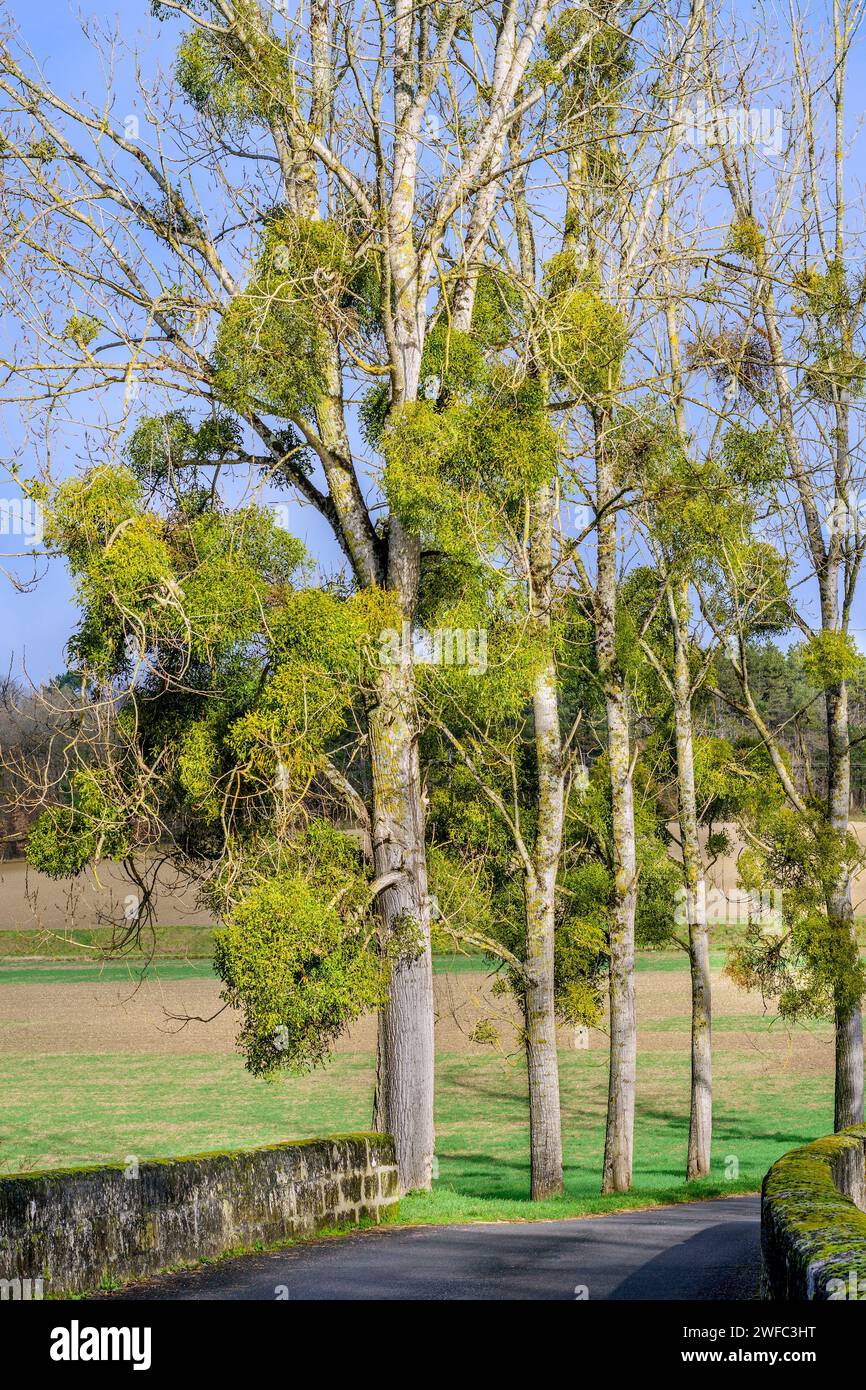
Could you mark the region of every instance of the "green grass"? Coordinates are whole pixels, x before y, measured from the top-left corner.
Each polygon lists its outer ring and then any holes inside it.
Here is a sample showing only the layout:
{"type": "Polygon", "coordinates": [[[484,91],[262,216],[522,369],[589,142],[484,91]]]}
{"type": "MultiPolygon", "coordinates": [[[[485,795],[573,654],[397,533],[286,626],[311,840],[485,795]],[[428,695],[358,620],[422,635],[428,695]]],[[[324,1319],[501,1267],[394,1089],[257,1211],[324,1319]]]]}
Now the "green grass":
{"type": "Polygon", "coordinates": [[[758,1190],[765,1171],[784,1151],[832,1128],[832,1090],[824,1077],[762,1077],[760,1087],[743,1087],[743,1065],[736,1055],[719,1055],[716,1065],[715,1151],[711,1177],[688,1185],[683,1180],[688,1128],[688,1059],[667,1053],[646,1053],[639,1059],[634,1181],[630,1194],[601,1199],[600,1194],[608,1059],[600,1052],[561,1055],[561,1071],[566,1192],[562,1198],[535,1204],[527,1202],[529,1171],[525,1117],[525,1081],[521,1070],[504,1081],[501,1063],[486,1063],[483,1075],[476,1071],[477,1060],[451,1056],[440,1059],[438,1082],[441,1094],[437,1117],[439,1179],[431,1195],[413,1194],[401,1203],[401,1221],[435,1222],[560,1217],[670,1203],[758,1190]]]}
{"type": "Polygon", "coordinates": [[[138,982],[145,978],[165,981],[215,978],[211,959],[193,960],[157,960],[149,963],[138,957],[131,957],[126,960],[112,960],[77,963],[30,961],[12,964],[5,962],[0,963],[0,984],[91,984],[101,982],[138,982]]]}
{"type": "MultiPolygon", "coordinates": [[[[530,1204],[525,1069],[498,1057],[445,1054],[438,1057],[437,1174],[432,1195],[411,1195],[401,1203],[401,1221],[422,1222],[522,1219],[584,1214],[756,1190],[770,1164],[787,1150],[832,1128],[832,1082],[827,1078],[781,1071],[755,1079],[738,1053],[719,1053],[716,1063],[716,1138],[712,1177],[687,1186],[682,1179],[688,1124],[688,1057],[662,1052],[642,1054],[639,1063],[634,1188],[626,1196],[601,1199],[599,1193],[607,1072],[607,1057],[600,1051],[561,1054],[566,1194],[555,1201],[530,1204]]],[[[248,1076],[239,1059],[196,1055],[177,1057],[95,1055],[17,1056],[0,1059],[0,1173],[193,1153],[366,1128],[370,1122],[374,1061],[367,1056],[339,1055],[323,1073],[269,1083],[248,1076]]]]}
{"type": "MultiPolygon", "coordinates": [[[[108,927],[66,929],[58,934],[37,928],[0,931],[0,959],[40,958],[44,960],[85,962],[103,955],[111,955],[115,929],[108,927]]],[[[211,956],[213,944],[213,928],[199,925],[177,924],[157,927],[154,941],[147,940],[144,958],[201,960],[211,956]]],[[[673,947],[667,950],[638,952],[637,969],[685,970],[688,966],[686,952],[673,947]]],[[[724,964],[726,951],[742,937],[743,926],[735,923],[711,925],[710,936],[714,964],[724,964]]],[[[434,957],[434,970],[447,973],[470,972],[484,968],[485,957],[476,953],[462,954],[444,954],[434,957]]],[[[861,943],[866,947],[866,918],[856,918],[861,943]]]]}
{"type": "MultiPolygon", "coordinates": [[[[211,959],[167,959],[160,957],[151,960],[135,955],[120,959],[60,961],[0,957],[0,984],[90,984],[100,982],[137,982],[144,978],[167,981],[174,980],[213,979],[214,973],[211,959]]],[[[481,957],[456,955],[434,956],[434,974],[477,974],[486,968],[481,957]]]]}
{"type": "Polygon", "coordinates": [[[434,953],[433,958],[433,975],[444,974],[483,973],[496,968],[496,963],[490,958],[477,953],[464,954],[454,953],[434,953]]]}
{"type": "MultiPolygon", "coordinates": [[[[437,1172],[432,1194],[411,1195],[401,1203],[402,1222],[526,1219],[585,1214],[757,1190],[767,1169],[784,1151],[832,1129],[831,1049],[826,1075],[800,1074],[780,1053],[769,1060],[750,1047],[717,1049],[714,1165],[710,1179],[687,1186],[683,1181],[689,1101],[688,1016],[648,1020],[644,1031],[683,1034],[678,1051],[641,1052],[639,1060],[634,1187],[625,1197],[600,1198],[608,1062],[604,1048],[560,1054],[566,1190],[562,1199],[530,1204],[525,1066],[493,1054],[441,1054],[437,1061],[437,1172]]],[[[0,1057],[0,1173],[188,1154],[368,1128],[374,1077],[373,1059],[365,1054],[339,1054],[323,1072],[269,1083],[251,1078],[239,1058],[193,1054],[184,1056],[43,1054],[0,1057]]],[[[27,950],[0,964],[0,985],[136,981],[142,961],[82,959],[79,949],[73,960],[34,960],[27,950]]],[[[162,956],[147,967],[150,976],[164,981],[213,977],[207,950],[200,945],[198,958],[162,956]]],[[[781,1027],[772,1017],[733,1014],[715,1018],[716,1033],[760,1033],[781,1027]]],[[[686,970],[688,957],[678,952],[641,952],[636,967],[643,971],[686,970]]],[[[441,955],[433,963],[437,973],[477,972],[484,965],[477,956],[441,955]]],[[[178,928],[173,947],[191,944],[190,928],[178,928]]],[[[716,948],[712,964],[722,966],[726,954],[716,948]]],[[[831,1030],[815,1024],[823,1039],[831,1030]]]]}
{"type": "MultiPolygon", "coordinates": [[[[72,960],[37,959],[14,955],[0,957],[0,984],[88,984],[100,982],[137,982],[143,978],[170,980],[214,978],[211,958],[176,958],[157,956],[152,959],[136,954],[122,958],[90,959],[77,956],[72,960]]],[[[494,966],[478,955],[442,954],[433,957],[433,974],[483,974],[494,966]]],[[[688,957],[682,952],[675,954],[650,951],[636,954],[637,971],[684,971],[688,969],[688,957]]],[[[725,953],[711,953],[712,968],[723,968],[725,961],[725,953]]]]}
{"type": "MultiPolygon", "coordinates": [[[[713,1033],[762,1033],[801,1036],[805,1033],[830,1037],[834,1034],[831,1021],[821,1020],[810,1020],[793,1024],[783,1019],[776,1013],[770,1012],[763,1015],[750,1014],[733,1014],[718,1016],[713,1019],[713,1033]]],[[[643,1030],[655,1033],[690,1033],[690,1020],[683,1016],[664,1018],[647,1018],[643,1024],[643,1030]]]]}
{"type": "MultiPolygon", "coordinates": [[[[657,950],[636,951],[635,960],[635,971],[646,971],[685,972],[689,970],[689,957],[685,951],[679,950],[673,952],[657,950]]],[[[710,964],[712,969],[723,969],[726,963],[727,956],[725,951],[710,951],[710,964]]]]}

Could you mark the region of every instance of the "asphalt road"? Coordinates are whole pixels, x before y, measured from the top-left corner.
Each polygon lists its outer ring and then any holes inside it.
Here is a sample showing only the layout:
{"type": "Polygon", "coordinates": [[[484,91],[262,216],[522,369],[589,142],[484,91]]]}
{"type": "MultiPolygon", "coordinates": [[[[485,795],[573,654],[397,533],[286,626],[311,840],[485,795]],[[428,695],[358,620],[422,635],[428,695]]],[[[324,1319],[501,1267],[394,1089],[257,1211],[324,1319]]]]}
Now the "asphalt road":
{"type": "Polygon", "coordinates": [[[523,1300],[607,1300],[750,1299],[756,1296],[759,1271],[759,1197],[738,1197],[638,1212],[563,1221],[421,1227],[362,1232],[266,1254],[237,1257],[191,1273],[164,1276],[115,1294],[111,1298],[175,1300],[523,1300]]]}

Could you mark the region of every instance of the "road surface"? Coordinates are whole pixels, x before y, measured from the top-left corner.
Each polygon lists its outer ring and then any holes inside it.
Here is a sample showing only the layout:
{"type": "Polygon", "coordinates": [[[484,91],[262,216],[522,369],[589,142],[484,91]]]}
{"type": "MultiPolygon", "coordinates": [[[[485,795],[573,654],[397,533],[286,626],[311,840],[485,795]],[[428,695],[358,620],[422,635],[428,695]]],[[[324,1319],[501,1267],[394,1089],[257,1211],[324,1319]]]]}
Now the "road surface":
{"type": "Polygon", "coordinates": [[[739,1197],[591,1218],[505,1224],[384,1228],[292,1247],[273,1253],[244,1256],[212,1264],[191,1273],[162,1276],[110,1296],[117,1299],[202,1300],[381,1300],[512,1300],[605,1300],[750,1299],[756,1297],[760,1262],[759,1197],[739,1197]]]}

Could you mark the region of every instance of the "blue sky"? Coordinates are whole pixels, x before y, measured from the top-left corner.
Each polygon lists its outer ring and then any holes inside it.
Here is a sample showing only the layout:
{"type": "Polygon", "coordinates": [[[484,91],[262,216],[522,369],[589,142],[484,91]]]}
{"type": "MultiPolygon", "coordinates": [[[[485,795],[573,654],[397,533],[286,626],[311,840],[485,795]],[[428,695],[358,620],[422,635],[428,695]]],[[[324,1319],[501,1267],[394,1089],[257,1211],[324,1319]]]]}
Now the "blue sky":
{"type": "MultiPolygon", "coordinates": [[[[105,77],[93,44],[82,34],[80,15],[91,16],[104,34],[116,34],[139,54],[145,74],[155,68],[170,69],[182,27],[174,21],[161,24],[150,15],[149,0],[84,0],[81,5],[54,0],[22,7],[15,18],[21,35],[39,61],[47,83],[63,96],[82,92],[95,102],[105,90],[105,77]]],[[[3,557],[21,551],[21,538],[0,535],[0,564],[15,571],[21,580],[39,579],[29,592],[19,593],[1,574],[3,619],[0,634],[0,671],[38,684],[65,670],[64,647],[76,625],[77,613],[69,578],[62,560],[4,561],[3,557]]],[[[330,567],[339,567],[343,559],[327,526],[312,508],[292,503],[290,529],[330,567]]],[[[132,63],[118,66],[110,85],[119,117],[143,111],[141,101],[136,98],[132,63]]],[[[15,409],[0,407],[0,458],[12,455],[22,428],[15,409]]],[[[286,503],[287,495],[268,490],[257,494],[257,501],[286,503]]],[[[81,431],[69,435],[69,458],[81,447],[81,431]]],[[[15,331],[14,322],[0,326],[0,337],[7,340],[15,331]]],[[[0,476],[0,496],[13,496],[16,492],[0,476]]],[[[65,472],[62,455],[55,467],[56,474],[65,472]]]]}
{"type": "MultiPolygon", "coordinates": [[[[14,6],[17,27],[43,66],[44,76],[58,93],[81,91],[98,92],[104,88],[104,78],[96,61],[94,51],[82,33],[78,14],[93,15],[131,41],[134,34],[143,48],[153,49],[160,25],[150,16],[147,0],[85,0],[80,7],[62,0],[14,6]]],[[[22,580],[38,573],[40,580],[30,593],[16,593],[10,583],[1,576],[3,621],[0,636],[0,659],[2,670],[23,679],[24,668],[36,684],[64,670],[63,648],[76,623],[76,612],[65,567],[59,560],[35,565],[19,562],[16,569],[22,580]]],[[[20,427],[14,412],[7,408],[0,417],[0,447],[4,455],[14,447],[20,427]]],[[[18,541],[0,536],[0,556],[20,547],[18,541]]],[[[4,337],[15,330],[8,322],[2,329],[4,337]]]]}

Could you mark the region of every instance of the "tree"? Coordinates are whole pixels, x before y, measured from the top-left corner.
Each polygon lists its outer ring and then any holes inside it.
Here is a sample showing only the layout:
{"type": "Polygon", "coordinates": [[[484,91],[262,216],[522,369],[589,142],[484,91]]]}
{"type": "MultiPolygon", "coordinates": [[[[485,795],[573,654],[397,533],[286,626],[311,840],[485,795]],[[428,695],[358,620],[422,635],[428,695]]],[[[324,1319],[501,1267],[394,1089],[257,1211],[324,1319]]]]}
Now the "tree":
{"type": "MultiPolygon", "coordinates": [[[[708,1176],[711,1165],[712,1127],[712,1015],[705,869],[700,830],[718,816],[720,804],[731,813],[739,790],[733,748],[720,739],[709,740],[696,733],[695,708],[708,681],[712,680],[722,643],[731,635],[718,608],[715,627],[701,645],[693,631],[693,593],[696,586],[705,599],[723,593],[727,572],[719,566],[719,536],[724,533],[731,538],[722,548],[740,557],[749,544],[755,506],[745,479],[737,474],[735,442],[744,443],[738,434],[723,436],[714,456],[698,461],[690,456],[693,441],[686,431],[681,379],[675,366],[671,370],[674,405],[670,416],[651,407],[637,425],[642,491],[641,506],[655,568],[637,572],[632,579],[633,609],[641,648],[661,686],[656,729],[673,748],[672,766],[681,861],[691,983],[691,1098],[686,1180],[708,1176]]],[[[669,317],[669,350],[672,363],[679,361],[678,338],[669,317]]],[[[707,840],[710,853],[722,847],[719,839],[707,840]]],[[[757,455],[759,441],[748,441],[757,455]]]]}
{"type": "MultiPolygon", "coordinates": [[[[397,434],[422,412],[418,389],[431,306],[444,255],[471,275],[487,231],[509,127],[544,96],[544,83],[524,82],[551,9],[549,0],[534,0],[520,15],[511,0],[484,11],[397,2],[393,18],[317,2],[295,14],[261,0],[211,0],[201,4],[156,4],[159,19],[182,17],[188,24],[178,52],[175,89],[142,90],[141,103],[160,130],[156,144],[133,137],[105,105],[67,101],[40,82],[37,65],[10,42],[3,44],[0,81],[11,111],[5,150],[5,212],[14,236],[4,269],[9,304],[27,305],[23,285],[39,284],[43,306],[30,317],[12,370],[18,397],[52,398],[55,419],[86,385],[126,419],[139,386],[198,401],[205,414],[193,423],[195,440],[208,417],[231,421],[227,433],[203,453],[213,472],[249,468],[285,485],[326,519],[348,561],[354,586],[394,594],[401,621],[413,622],[420,579],[420,539],[392,507],[373,520],[382,482],[382,458],[372,460],[376,486],[365,497],[348,400],[366,385],[371,409],[397,434]],[[466,215],[472,242],[460,233],[466,215]]],[[[416,923],[415,945],[393,958],[388,1001],[381,1014],[377,1119],[395,1135],[402,1189],[429,1187],[433,1147],[433,1015],[424,819],[411,651],[382,666],[366,720],[371,779],[370,826],[376,876],[389,882],[377,899],[386,934],[403,941],[406,922],[416,923]]],[[[590,24],[553,66],[554,76],[587,46],[590,24]]],[[[183,443],[170,466],[188,468],[190,451],[183,443]]],[[[361,794],[346,783],[346,804],[357,808],[361,794]]]]}
{"type": "MultiPolygon", "coordinates": [[[[772,178],[769,197],[756,170],[754,146],[736,140],[721,122],[715,166],[730,200],[731,218],[726,245],[715,261],[727,282],[738,324],[721,332],[710,346],[718,365],[727,357],[750,411],[765,413],[782,438],[788,463],[787,508],[799,515],[802,560],[810,567],[817,591],[819,621],[813,627],[800,604],[792,611],[809,647],[815,671],[821,669],[826,719],[827,783],[824,816],[838,847],[839,880],[826,886],[826,919],[842,939],[840,955],[848,955],[853,934],[848,841],[851,768],[848,685],[859,664],[848,628],[866,541],[857,520],[859,403],[864,382],[863,359],[858,347],[866,304],[861,277],[851,267],[856,245],[846,221],[847,171],[846,91],[851,47],[861,18],[859,7],[844,3],[832,6],[832,41],[827,59],[817,53],[803,18],[793,10],[785,38],[792,68],[787,90],[793,119],[784,154],[786,175],[772,178]]],[[[840,1127],[863,1119],[863,1040],[860,1002],[842,982],[836,1009],[836,1126],[840,1127]]],[[[732,73],[721,60],[716,17],[708,10],[704,19],[704,57],[707,93],[713,107],[721,109],[726,86],[744,99],[756,76],[735,60],[732,73]]],[[[773,756],[794,810],[805,810],[783,768],[783,759],[773,756]]],[[[737,45],[726,45],[726,55],[734,55],[737,45]]]]}
{"type": "Polygon", "coordinates": [[[584,373],[573,393],[574,405],[590,422],[575,451],[588,455],[583,493],[593,512],[596,547],[594,575],[576,552],[574,559],[577,584],[592,613],[598,677],[605,702],[615,868],[610,939],[610,1064],[603,1192],[627,1191],[631,1184],[637,1051],[634,976],[634,946],[638,883],[629,692],[618,637],[621,621],[618,551],[621,515],[633,501],[634,477],[622,441],[631,366],[629,349],[639,350],[645,315],[641,284],[648,269],[637,259],[659,245],[654,225],[662,213],[660,202],[669,182],[676,137],[676,114],[692,81],[691,60],[697,33],[697,15],[692,8],[684,18],[673,12],[665,17],[652,71],[634,75],[632,54],[616,33],[608,36],[605,97],[582,124],[580,89],[573,95],[573,118],[588,148],[582,155],[575,149],[569,158],[566,224],[571,241],[562,266],[563,310],[594,317],[595,369],[584,373]],[[623,116],[639,92],[644,111],[654,111],[654,121],[630,131],[623,116]]]}

